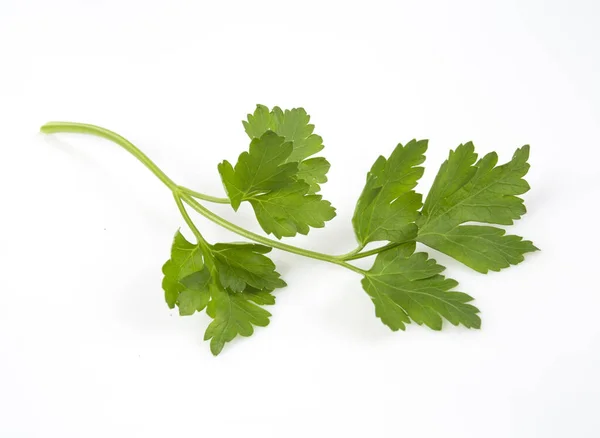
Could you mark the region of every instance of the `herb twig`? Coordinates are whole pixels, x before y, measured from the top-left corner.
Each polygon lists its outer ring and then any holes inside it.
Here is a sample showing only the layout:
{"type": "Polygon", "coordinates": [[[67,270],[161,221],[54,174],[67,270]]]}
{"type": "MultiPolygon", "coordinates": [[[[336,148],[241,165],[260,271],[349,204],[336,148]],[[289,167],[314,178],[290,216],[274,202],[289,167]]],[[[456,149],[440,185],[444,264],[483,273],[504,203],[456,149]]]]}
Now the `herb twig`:
{"type": "Polygon", "coordinates": [[[521,262],[525,253],[538,250],[535,245],[492,225],[509,225],[526,213],[523,201],[519,196],[530,189],[524,178],[528,170],[529,146],[519,148],[509,163],[497,166],[498,156],[493,152],[478,160],[471,142],[453,150],[443,164],[425,201],[414,189],[423,172],[427,140],[398,144],[388,158],[379,157],[368,172],[364,189],[357,202],[352,221],[358,243],[355,249],[345,254],[333,255],[314,251],[281,242],[280,238],[309,233],[311,228],[320,228],[335,216],[335,209],[319,193],[330,166],[325,158],[313,156],[323,149],[323,141],[314,131],[310,118],[302,108],[286,110],[259,105],[243,124],[251,142],[248,151],[242,153],[235,164],[225,160],[217,166],[228,197],[215,197],[178,185],[138,148],[119,134],[94,125],[68,122],[49,122],[40,129],[44,133],[81,133],[105,138],[121,146],[141,162],[172,192],[177,208],[196,239],[196,243],[188,242],[179,231],[175,235],[169,260],[163,265],[165,299],[170,308],[178,307],[182,316],[205,310],[213,320],[204,334],[216,356],[236,336],[251,336],[255,326],[268,326],[270,313],[262,307],[275,303],[273,291],[286,285],[267,254],[273,248],[341,266],[363,276],[362,286],[374,303],[376,315],[392,330],[404,329],[409,322],[424,324],[435,330],[442,329],[442,319],[471,328],[480,328],[479,310],[470,304],[472,297],[454,290],[458,283],[440,274],[445,268],[422,252],[415,252],[416,241],[443,252],[479,272],[497,271],[521,262]],[[198,200],[229,205],[236,211],[243,201],[251,205],[263,230],[275,236],[277,240],[252,232],[225,219],[201,204],[198,200]],[[211,243],[206,240],[187,212],[186,205],[209,220],[255,243],[211,243]],[[362,270],[348,262],[377,255],[371,270],[362,270]],[[363,249],[371,242],[384,242],[373,249],[363,249]],[[485,225],[465,225],[466,221],[485,225]]]}

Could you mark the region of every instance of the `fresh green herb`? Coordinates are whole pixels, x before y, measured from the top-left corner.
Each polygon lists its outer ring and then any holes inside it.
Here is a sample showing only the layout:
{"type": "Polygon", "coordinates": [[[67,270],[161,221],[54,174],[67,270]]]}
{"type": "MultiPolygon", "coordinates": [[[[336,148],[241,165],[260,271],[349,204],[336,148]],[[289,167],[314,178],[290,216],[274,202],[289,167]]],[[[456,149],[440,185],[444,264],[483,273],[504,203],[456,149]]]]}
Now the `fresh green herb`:
{"type": "Polygon", "coordinates": [[[472,142],[458,147],[441,167],[427,198],[419,222],[419,231],[417,240],[460,261],[478,272],[486,273],[490,270],[497,271],[523,261],[523,254],[538,249],[529,241],[523,241],[521,237],[504,234],[504,230],[496,227],[475,225],[461,225],[467,222],[476,222],[503,225],[510,225],[526,212],[523,200],[516,196],[529,191],[529,185],[523,178],[528,172],[529,146],[524,146],[516,151],[511,161],[501,166],[496,166],[498,159],[496,152],[488,154],[478,161],[472,142]]]}
{"type": "Polygon", "coordinates": [[[45,133],[69,132],[96,135],[115,142],[136,157],[168,187],[185,222],[195,237],[195,243],[188,241],[178,230],[173,241],[170,257],[163,267],[163,288],[167,305],[178,308],[180,315],[190,315],[204,310],[213,319],[204,334],[213,354],[220,354],[225,344],[238,336],[251,336],[255,326],[267,327],[271,315],[264,307],[275,303],[274,290],[286,286],[267,254],[274,248],[345,267],[363,276],[362,286],[374,303],[376,315],[395,332],[412,322],[441,331],[443,320],[470,328],[480,328],[479,310],[470,303],[474,298],[455,290],[457,282],[440,274],[446,269],[423,252],[415,252],[417,241],[442,252],[479,272],[497,271],[522,262],[526,253],[538,250],[532,243],[492,225],[510,225],[527,211],[520,196],[530,188],[523,178],[528,170],[529,146],[518,149],[510,162],[497,166],[497,154],[490,153],[478,161],[472,143],[460,145],[442,165],[424,204],[421,195],[414,190],[423,172],[427,140],[413,140],[404,145],[398,144],[388,158],[380,156],[368,172],[365,186],[357,202],[352,222],[359,245],[352,251],[342,255],[325,254],[290,245],[249,231],[226,220],[200,204],[198,200],[228,204],[237,211],[242,202],[249,202],[263,231],[279,239],[307,233],[313,228],[320,228],[335,216],[335,209],[318,194],[331,166],[324,157],[312,157],[323,149],[323,139],[316,134],[305,109],[280,110],[259,105],[243,124],[251,140],[249,150],[240,155],[235,165],[225,160],[217,166],[228,198],[210,196],[176,184],[134,145],[114,132],[92,125],[64,122],[50,122],[40,129],[45,133]],[[208,243],[187,213],[186,205],[217,224],[255,243],[208,243]],[[375,255],[376,259],[369,271],[354,266],[350,261],[375,255]],[[385,242],[374,249],[363,250],[370,242],[385,242]]]}
{"type": "Polygon", "coordinates": [[[314,126],[309,123],[310,118],[302,108],[283,111],[276,106],[271,112],[266,106],[258,105],[253,115],[248,115],[248,120],[243,123],[251,140],[249,152],[242,152],[234,168],[226,159],[218,167],[225,188],[233,208],[237,210],[241,202],[248,201],[252,205],[259,223],[266,233],[275,235],[278,239],[308,233],[311,227],[321,228],[335,216],[335,209],[319,195],[314,194],[320,190],[319,184],[327,181],[326,175],[330,166],[326,159],[320,157],[305,159],[323,149],[321,136],[313,134],[314,126]]]}

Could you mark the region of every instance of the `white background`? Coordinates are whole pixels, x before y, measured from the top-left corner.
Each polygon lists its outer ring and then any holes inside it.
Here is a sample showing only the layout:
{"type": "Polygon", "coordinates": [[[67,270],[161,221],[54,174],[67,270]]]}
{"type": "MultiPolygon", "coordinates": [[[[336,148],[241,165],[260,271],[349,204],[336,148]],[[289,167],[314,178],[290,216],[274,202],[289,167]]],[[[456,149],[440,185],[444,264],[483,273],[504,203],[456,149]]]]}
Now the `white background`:
{"type": "MultiPolygon", "coordinates": [[[[600,4],[595,1],[361,1],[44,1],[2,0],[0,12],[0,438],[43,437],[348,437],[600,437],[600,289],[597,282],[600,121],[600,4]],[[113,129],[136,143],[176,181],[218,196],[224,195],[215,166],[224,158],[232,160],[249,144],[239,121],[258,104],[306,107],[326,145],[324,154],[333,165],[322,193],[337,207],[338,217],[322,229],[289,241],[321,252],[342,253],[355,247],[350,218],[367,170],[376,157],[415,137],[431,139],[426,173],[418,189],[426,191],[449,149],[472,139],[481,154],[496,150],[505,162],[525,142],[532,145],[528,214],[511,229],[542,248],[517,267],[484,276],[434,252],[482,311],[482,331],[448,326],[440,333],[414,325],[394,334],[378,320],[355,272],[274,250],[273,257],[289,286],[278,293],[270,326],[230,344],[215,359],[202,339],[209,318],[204,315],[182,318],[164,304],[160,268],[168,256],[172,235],[183,224],[167,190],[142,166],[116,146],[100,139],[67,134],[43,137],[37,129],[48,120],[86,121],[113,129]]],[[[227,205],[213,209],[241,225],[260,232],[249,207],[235,215],[227,205]]],[[[238,240],[234,235],[198,217],[200,228],[210,240],[238,240]]]]}

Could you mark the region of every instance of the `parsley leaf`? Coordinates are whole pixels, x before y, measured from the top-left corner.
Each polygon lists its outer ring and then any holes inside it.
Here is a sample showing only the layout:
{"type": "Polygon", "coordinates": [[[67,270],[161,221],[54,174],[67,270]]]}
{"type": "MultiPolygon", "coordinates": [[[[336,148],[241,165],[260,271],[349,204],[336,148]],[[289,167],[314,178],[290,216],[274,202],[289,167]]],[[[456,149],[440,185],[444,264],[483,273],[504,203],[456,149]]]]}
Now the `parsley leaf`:
{"type": "Polygon", "coordinates": [[[434,330],[442,330],[442,317],[455,325],[461,324],[469,328],[480,328],[479,310],[469,303],[473,298],[461,292],[450,291],[459,284],[454,280],[446,278],[440,274],[445,268],[429,258],[426,253],[415,253],[415,242],[410,242],[378,255],[372,268],[366,272],[362,282],[363,287],[374,303],[377,316],[394,331],[404,330],[406,325],[413,321],[420,325],[424,324],[434,330]]]}
{"type": "Polygon", "coordinates": [[[330,168],[330,164],[324,157],[315,157],[303,161],[299,163],[298,171],[296,175],[297,179],[306,182],[310,187],[308,193],[311,194],[317,193],[320,189],[320,184],[325,183],[327,179],[326,175],[330,168]]]}
{"type": "Polygon", "coordinates": [[[335,216],[335,209],[317,193],[321,184],[327,181],[326,175],[330,167],[326,159],[322,157],[307,158],[323,148],[321,137],[313,133],[314,125],[308,123],[310,118],[304,109],[300,108],[283,111],[277,106],[271,111],[263,105],[258,105],[254,113],[248,115],[248,121],[243,122],[247,133],[252,140],[250,151],[241,154],[234,168],[227,160],[219,164],[219,171],[233,208],[237,210],[242,201],[250,201],[258,221],[265,232],[273,234],[278,238],[295,236],[297,234],[307,234],[311,227],[318,228],[322,227],[335,216]]]}
{"type": "Polygon", "coordinates": [[[208,268],[204,267],[197,271],[182,278],[180,272],[172,260],[168,260],[163,266],[162,270],[164,275],[162,286],[165,293],[165,299],[170,309],[177,305],[179,309],[180,315],[190,315],[197,311],[203,310],[208,302],[209,298],[208,291],[208,284],[210,277],[208,268]]]}
{"type": "Polygon", "coordinates": [[[233,207],[236,211],[242,201],[250,199],[253,195],[263,193],[283,187],[295,181],[294,177],[298,170],[298,164],[293,162],[285,162],[292,152],[292,144],[271,131],[267,131],[259,138],[252,139],[249,152],[243,152],[239,157],[235,168],[226,160],[219,164],[218,168],[233,207]]]}
{"type": "Polygon", "coordinates": [[[280,274],[275,271],[275,266],[271,259],[264,255],[272,250],[266,246],[257,244],[235,243],[219,243],[212,246],[212,254],[219,276],[220,285],[234,292],[243,292],[248,286],[260,290],[266,289],[270,290],[286,286],[286,283],[280,278],[280,274]]]}
{"type": "Polygon", "coordinates": [[[284,111],[278,107],[274,107],[271,112],[266,106],[258,104],[254,114],[248,114],[248,120],[243,122],[246,132],[251,139],[261,137],[268,129],[285,138],[285,140],[293,143],[293,150],[287,160],[289,162],[299,162],[299,168],[296,178],[305,182],[310,185],[309,194],[320,192],[320,184],[325,183],[327,179],[326,175],[330,167],[329,161],[322,157],[308,158],[323,149],[323,141],[321,137],[313,133],[315,126],[309,123],[310,117],[302,107],[284,111]]]}
{"type": "Polygon", "coordinates": [[[210,298],[209,287],[211,280],[209,269],[205,267],[200,271],[196,272],[180,280],[180,282],[184,287],[179,293],[177,300],[177,304],[180,315],[184,316],[191,315],[196,312],[202,311],[207,305],[210,298]]]}
{"type": "Polygon", "coordinates": [[[207,313],[213,320],[208,327],[205,333],[204,340],[211,340],[210,345],[211,351],[215,356],[220,353],[226,343],[231,341],[238,335],[247,337],[252,335],[254,331],[253,326],[264,327],[268,325],[271,314],[260,306],[275,304],[275,299],[270,291],[261,291],[251,288],[239,293],[230,293],[214,285],[211,289],[211,300],[207,308],[207,313]]]}
{"type": "Polygon", "coordinates": [[[424,154],[427,148],[427,140],[413,140],[404,146],[399,143],[388,159],[381,156],[377,159],[368,174],[366,184],[357,203],[352,221],[357,239],[362,246],[370,242],[385,240],[393,242],[404,242],[415,238],[417,234],[417,227],[414,222],[418,216],[422,197],[412,190],[423,173],[423,167],[417,166],[425,161],[424,154]]]}
{"type": "Polygon", "coordinates": [[[167,303],[170,308],[178,307],[181,316],[191,315],[206,308],[208,313],[214,320],[207,329],[204,339],[211,339],[211,351],[216,355],[221,351],[225,343],[230,341],[238,335],[249,336],[253,333],[253,326],[267,326],[271,314],[259,306],[275,304],[275,299],[271,292],[275,289],[287,286],[275,269],[275,264],[265,255],[273,249],[265,245],[241,243],[218,243],[214,245],[189,243],[178,230],[173,243],[170,258],[163,266],[163,287],[167,303]],[[190,260],[200,259],[201,263],[190,264],[190,260]]]}
{"type": "Polygon", "coordinates": [[[198,245],[195,245],[187,241],[181,233],[177,231],[172,244],[171,257],[163,266],[162,270],[164,275],[163,282],[163,288],[165,292],[165,299],[170,309],[174,308],[176,304],[180,294],[186,290],[186,286],[181,281],[192,274],[200,271],[204,268],[203,254],[198,245]]]}
{"type": "Polygon", "coordinates": [[[175,236],[173,241],[171,253],[171,261],[178,271],[178,277],[183,278],[192,273],[197,271],[203,267],[203,255],[198,246],[187,241],[182,234],[178,231],[175,236]]]}
{"type": "Polygon", "coordinates": [[[321,195],[309,194],[309,185],[299,182],[284,189],[254,197],[250,201],[259,222],[265,232],[274,234],[277,238],[294,236],[298,233],[306,235],[311,228],[321,228],[325,226],[325,222],[335,217],[335,210],[328,201],[323,200],[321,195]]]}
{"type": "Polygon", "coordinates": [[[310,117],[303,108],[296,108],[284,111],[276,105],[271,112],[266,106],[258,104],[254,114],[248,114],[248,120],[242,122],[248,136],[252,139],[262,136],[267,130],[271,130],[289,141],[293,142],[293,152],[287,160],[291,162],[299,162],[315,154],[324,148],[323,141],[321,137],[313,133],[315,126],[309,123],[310,117]]]}
{"type": "Polygon", "coordinates": [[[526,211],[523,200],[517,196],[529,191],[529,184],[523,179],[528,170],[529,145],[516,150],[512,160],[503,165],[497,166],[498,158],[497,153],[490,153],[478,161],[472,143],[466,143],[451,152],[447,161],[443,163],[423,207],[422,216],[418,222],[420,228],[418,237],[419,241],[452,257],[479,272],[497,271],[523,261],[523,254],[537,250],[533,243],[513,235],[505,235],[504,230],[495,227],[476,225],[461,225],[467,222],[477,222],[502,225],[509,225],[522,216],[526,211]]]}

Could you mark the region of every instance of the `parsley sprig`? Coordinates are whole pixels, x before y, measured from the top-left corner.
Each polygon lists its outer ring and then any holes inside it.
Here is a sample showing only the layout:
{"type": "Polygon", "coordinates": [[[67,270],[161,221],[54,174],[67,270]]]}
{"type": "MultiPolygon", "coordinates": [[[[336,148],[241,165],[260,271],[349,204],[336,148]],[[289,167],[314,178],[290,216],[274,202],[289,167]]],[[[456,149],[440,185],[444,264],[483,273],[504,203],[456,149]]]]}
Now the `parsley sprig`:
{"type": "Polygon", "coordinates": [[[357,202],[352,221],[358,245],[352,252],[340,255],[320,253],[281,242],[280,238],[309,233],[311,228],[321,228],[336,215],[335,208],[319,194],[331,164],[324,158],[316,155],[324,148],[322,138],[315,133],[308,114],[301,108],[286,110],[259,105],[243,124],[251,145],[233,164],[226,160],[217,165],[227,197],[215,197],[178,185],[139,149],[120,135],[95,125],[66,122],[49,122],[40,129],[45,133],[78,133],[98,136],[118,144],[139,160],[172,192],[176,205],[196,241],[191,243],[178,230],[173,240],[170,257],[163,267],[163,287],[167,304],[171,308],[177,307],[181,316],[205,310],[212,320],[205,333],[213,354],[220,354],[225,344],[238,336],[252,336],[255,326],[268,326],[270,314],[264,307],[275,303],[274,291],[286,285],[267,254],[274,248],[341,266],[362,275],[362,286],[374,303],[376,315],[395,332],[412,322],[440,331],[443,320],[470,328],[480,328],[479,310],[470,303],[474,298],[456,290],[457,282],[441,274],[446,269],[423,252],[416,252],[416,243],[420,242],[452,257],[479,272],[497,271],[522,262],[526,253],[538,250],[532,243],[492,225],[509,225],[526,213],[523,201],[519,196],[530,189],[524,178],[528,170],[529,146],[519,148],[509,163],[497,165],[498,157],[494,152],[478,160],[472,143],[460,145],[443,164],[425,201],[414,189],[423,173],[427,140],[413,140],[404,145],[398,144],[389,157],[379,156],[368,173],[365,186],[357,202]],[[204,206],[199,201],[228,204],[236,211],[243,201],[250,204],[262,229],[277,240],[249,231],[223,218],[204,206]],[[204,217],[254,243],[209,243],[187,213],[189,207],[204,217]],[[375,255],[372,269],[362,270],[349,262],[375,255]],[[384,242],[371,250],[363,250],[370,242],[384,242]]]}

